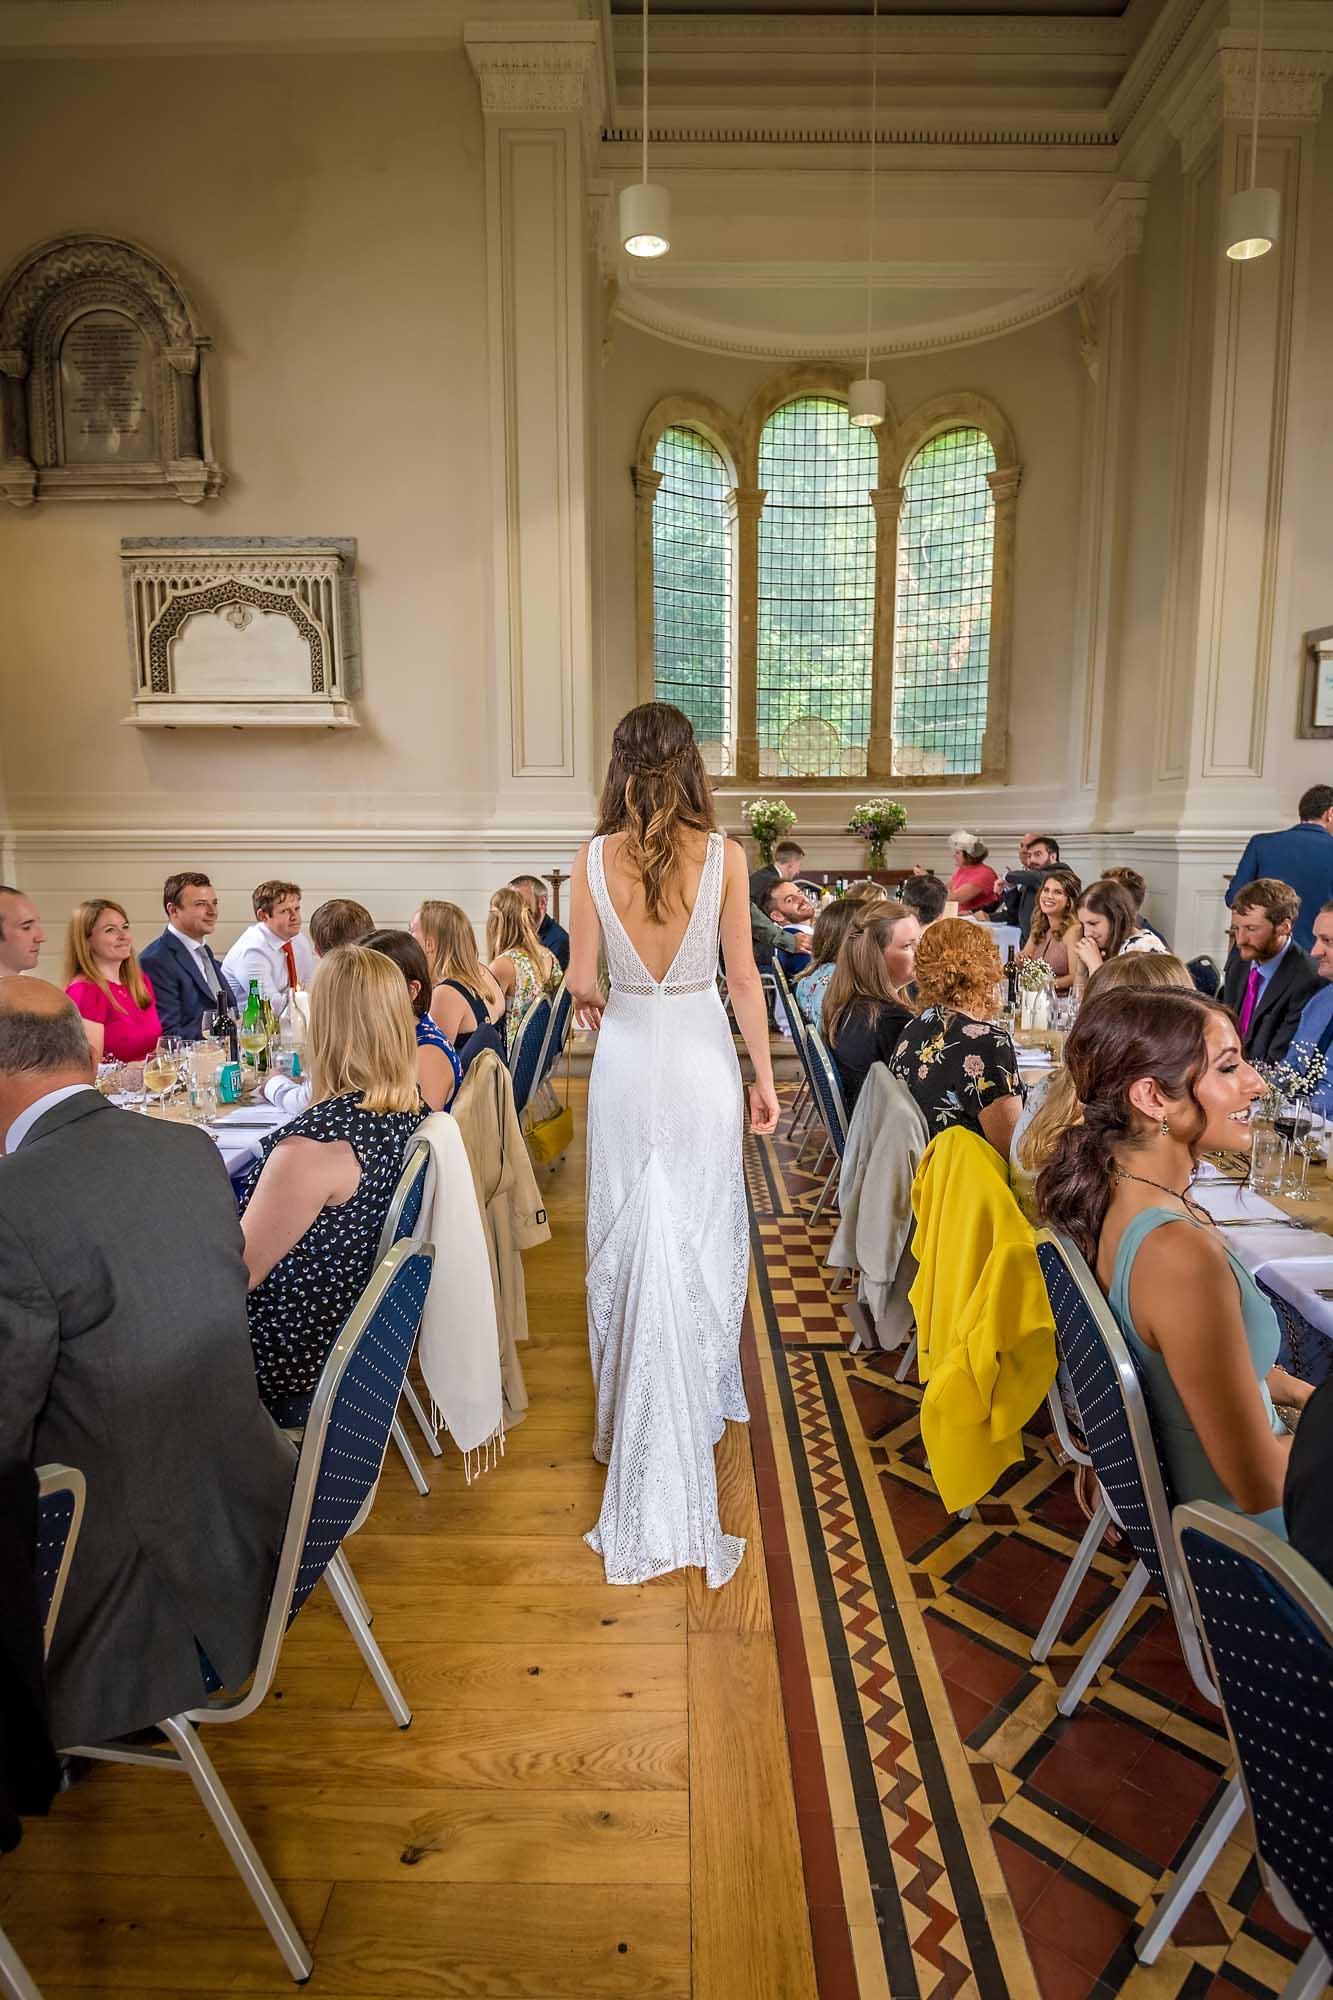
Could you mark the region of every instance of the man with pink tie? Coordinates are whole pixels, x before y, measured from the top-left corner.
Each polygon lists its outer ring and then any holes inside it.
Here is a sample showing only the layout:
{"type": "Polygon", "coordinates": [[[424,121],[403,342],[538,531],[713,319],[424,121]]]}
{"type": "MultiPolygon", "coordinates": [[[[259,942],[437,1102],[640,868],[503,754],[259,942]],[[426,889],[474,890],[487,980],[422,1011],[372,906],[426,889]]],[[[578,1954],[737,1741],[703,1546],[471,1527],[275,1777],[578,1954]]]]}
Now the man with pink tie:
{"type": "Polygon", "coordinates": [[[1293,941],[1292,930],[1300,910],[1300,899],[1294,888],[1273,878],[1260,878],[1241,887],[1232,905],[1233,926],[1237,950],[1228,964],[1222,995],[1225,1004],[1235,1013],[1247,1059],[1256,1063],[1278,1062],[1286,1055],[1305,1004],[1319,987],[1319,974],[1312,958],[1293,941]]]}

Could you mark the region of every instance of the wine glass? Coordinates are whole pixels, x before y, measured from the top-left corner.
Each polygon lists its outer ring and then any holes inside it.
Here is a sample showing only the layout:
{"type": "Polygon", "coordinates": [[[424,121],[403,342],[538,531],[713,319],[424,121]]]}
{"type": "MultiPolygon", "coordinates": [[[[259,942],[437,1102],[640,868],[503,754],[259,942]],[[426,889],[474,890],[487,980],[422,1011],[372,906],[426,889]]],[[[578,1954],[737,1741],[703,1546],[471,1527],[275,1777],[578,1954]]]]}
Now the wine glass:
{"type": "Polygon", "coordinates": [[[200,1039],[206,1042],[213,1040],[217,1026],[217,1012],[212,1009],[204,1009],[201,1015],[200,1026],[200,1039]]]}
{"type": "Polygon", "coordinates": [[[171,1047],[172,1038],[163,1036],[147,1057],[144,1067],[144,1082],[148,1091],[156,1095],[159,1112],[164,1109],[166,1097],[180,1079],[180,1057],[171,1047]]]}

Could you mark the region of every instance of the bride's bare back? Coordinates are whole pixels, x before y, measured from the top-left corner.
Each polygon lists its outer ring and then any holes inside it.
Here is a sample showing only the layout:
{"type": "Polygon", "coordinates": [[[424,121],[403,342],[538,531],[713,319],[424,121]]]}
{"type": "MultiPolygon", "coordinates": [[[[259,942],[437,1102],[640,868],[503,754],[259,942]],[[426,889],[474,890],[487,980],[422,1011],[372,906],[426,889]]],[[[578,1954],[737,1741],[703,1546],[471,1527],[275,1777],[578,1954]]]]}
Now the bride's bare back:
{"type": "Polygon", "coordinates": [[[681,865],[674,885],[669,922],[657,922],[648,916],[641,878],[624,860],[625,833],[609,834],[603,845],[603,868],[608,894],[616,915],[649,976],[658,982],[665,978],[680,950],[699,891],[708,849],[708,834],[691,830],[681,831],[677,844],[681,865]]]}

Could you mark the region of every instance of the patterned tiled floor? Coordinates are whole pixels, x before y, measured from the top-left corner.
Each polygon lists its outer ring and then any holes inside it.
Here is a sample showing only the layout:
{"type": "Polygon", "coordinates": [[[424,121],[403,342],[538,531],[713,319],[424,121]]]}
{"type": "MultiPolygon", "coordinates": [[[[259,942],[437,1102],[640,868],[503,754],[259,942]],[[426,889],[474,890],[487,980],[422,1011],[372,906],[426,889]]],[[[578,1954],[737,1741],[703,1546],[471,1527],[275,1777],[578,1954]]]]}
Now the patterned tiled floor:
{"type": "Polygon", "coordinates": [[[1059,1718],[1055,1698],[1126,1571],[1117,1556],[1100,1554],[1048,1663],[1034,1666],[1028,1650],[1084,1528],[1068,1472],[1035,1434],[1026,1458],[967,1522],[946,1515],[923,1463],[915,1381],[894,1382],[895,1357],[848,1353],[850,1328],[823,1264],[832,1227],[808,1220],[820,1182],[793,1166],[793,1149],[783,1136],[747,1148],[755,1263],[747,1354],[755,1452],[822,2000],[929,2000],[936,1995],[1055,2000],[1228,2000],[1279,1993],[1302,1948],[1261,1889],[1247,1829],[1230,1843],[1154,1968],[1137,1963],[1132,1942],[1223,1781],[1227,1745],[1213,1711],[1191,1686],[1166,1610],[1147,1597],[1075,1717],[1059,1718]]]}

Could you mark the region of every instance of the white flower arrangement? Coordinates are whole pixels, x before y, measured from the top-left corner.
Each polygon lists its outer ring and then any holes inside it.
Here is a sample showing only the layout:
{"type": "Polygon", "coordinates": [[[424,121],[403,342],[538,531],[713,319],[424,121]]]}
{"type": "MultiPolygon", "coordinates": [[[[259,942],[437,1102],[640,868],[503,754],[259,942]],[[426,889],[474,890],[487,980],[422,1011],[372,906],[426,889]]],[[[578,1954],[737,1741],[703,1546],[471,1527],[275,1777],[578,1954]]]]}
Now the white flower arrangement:
{"type": "Polygon", "coordinates": [[[1284,1059],[1271,1067],[1266,1073],[1266,1081],[1286,1099],[1309,1098],[1327,1079],[1327,1059],[1314,1044],[1292,1042],[1284,1059]]]}
{"type": "Polygon", "coordinates": [[[1031,958],[1020,960],[1018,970],[1018,984],[1023,991],[1033,993],[1054,988],[1055,976],[1051,965],[1043,960],[1031,958]]]}
{"type": "Polygon", "coordinates": [[[742,804],[742,815],[746,819],[765,865],[772,865],[774,844],[797,823],[797,815],[785,801],[759,798],[742,804]]]}

